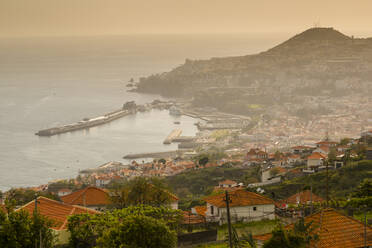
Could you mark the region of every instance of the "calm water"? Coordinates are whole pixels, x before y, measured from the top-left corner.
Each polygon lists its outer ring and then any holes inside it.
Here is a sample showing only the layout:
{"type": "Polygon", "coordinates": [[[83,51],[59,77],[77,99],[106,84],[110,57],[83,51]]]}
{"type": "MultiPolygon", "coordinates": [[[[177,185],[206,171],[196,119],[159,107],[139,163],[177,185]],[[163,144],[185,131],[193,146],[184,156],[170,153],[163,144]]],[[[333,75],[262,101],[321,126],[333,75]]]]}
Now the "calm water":
{"type": "MultiPolygon", "coordinates": [[[[77,121],[85,117],[92,117],[119,108],[125,101],[134,100],[138,103],[150,102],[161,97],[150,95],[141,95],[126,92],[125,85],[130,78],[135,78],[169,70],[183,63],[185,58],[198,59],[220,56],[243,55],[265,50],[290,36],[285,34],[267,35],[229,35],[189,36],[178,35],[95,37],[32,38],[24,39],[0,39],[0,190],[5,190],[11,187],[34,186],[56,179],[75,177],[79,169],[96,167],[108,161],[121,161],[124,154],[140,152],[165,151],[175,149],[174,145],[166,146],[161,143],[172,129],[179,126],[172,123],[176,120],[164,111],[154,111],[126,117],[106,125],[92,128],[87,131],[79,131],[46,138],[42,138],[34,135],[37,130],[77,121]]],[[[185,135],[193,135],[196,131],[193,119],[186,117],[180,117],[181,125],[185,135]]]]}

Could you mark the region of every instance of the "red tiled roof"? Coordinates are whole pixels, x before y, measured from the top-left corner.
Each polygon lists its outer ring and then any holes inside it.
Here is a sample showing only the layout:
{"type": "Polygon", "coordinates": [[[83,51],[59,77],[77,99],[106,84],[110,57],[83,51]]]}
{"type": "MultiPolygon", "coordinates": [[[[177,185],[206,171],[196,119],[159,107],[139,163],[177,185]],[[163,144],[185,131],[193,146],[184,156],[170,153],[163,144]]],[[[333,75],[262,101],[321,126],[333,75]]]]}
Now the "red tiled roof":
{"type": "Polygon", "coordinates": [[[222,185],[220,184],[225,185],[230,185],[237,184],[237,182],[227,179],[228,180],[225,180],[221,182],[219,182],[219,185],[222,185]]]}
{"type": "Polygon", "coordinates": [[[207,206],[195,206],[194,208],[197,214],[205,217],[206,216],[207,206]]]}
{"type": "Polygon", "coordinates": [[[305,190],[305,191],[300,192],[293,195],[284,200],[285,203],[290,204],[297,204],[298,202],[301,204],[306,204],[312,200],[312,202],[323,202],[324,200],[324,199],[316,195],[309,190],[305,190]]]}
{"type": "Polygon", "coordinates": [[[308,155],[308,159],[325,159],[325,156],[320,153],[316,152],[312,153],[309,157],[308,155]]]}
{"type": "MultiPolygon", "coordinates": [[[[229,193],[230,203],[230,207],[241,206],[262,205],[274,204],[274,201],[268,198],[253,192],[250,192],[243,189],[239,189],[229,193]]],[[[226,203],[224,199],[225,197],[225,193],[221,193],[221,194],[210,196],[204,199],[206,202],[217,207],[222,208],[226,207],[226,203]]]]}
{"type": "Polygon", "coordinates": [[[99,206],[108,205],[111,203],[110,200],[108,193],[102,189],[95,187],[91,186],[86,188],[79,190],[67,195],[61,197],[61,200],[65,203],[76,205],[87,206],[99,206]]]}
{"type": "MultiPolygon", "coordinates": [[[[340,213],[333,209],[325,209],[321,211],[305,218],[305,223],[309,223],[312,222],[311,226],[315,228],[312,234],[318,234],[318,240],[312,243],[309,247],[324,248],[353,248],[364,247],[364,226],[361,222],[350,217],[348,217],[340,213]]],[[[366,227],[367,239],[367,246],[372,246],[372,228],[368,226],[366,227]]],[[[265,241],[271,239],[271,233],[254,236],[255,240],[265,241]]],[[[293,224],[286,226],[287,229],[293,229],[293,224]]]]}
{"type": "MultiPolygon", "coordinates": [[[[79,206],[75,206],[63,203],[43,197],[37,197],[37,208],[40,214],[53,222],[53,229],[58,230],[62,230],[67,228],[68,216],[75,214],[89,213],[90,214],[99,214],[101,212],[90,209],[79,206]]],[[[15,211],[19,211],[23,210],[29,213],[30,215],[33,214],[35,206],[35,202],[31,201],[25,205],[15,211]]]]}
{"type": "Polygon", "coordinates": [[[330,150],[329,146],[322,145],[318,148],[326,152],[329,152],[330,150]]]}

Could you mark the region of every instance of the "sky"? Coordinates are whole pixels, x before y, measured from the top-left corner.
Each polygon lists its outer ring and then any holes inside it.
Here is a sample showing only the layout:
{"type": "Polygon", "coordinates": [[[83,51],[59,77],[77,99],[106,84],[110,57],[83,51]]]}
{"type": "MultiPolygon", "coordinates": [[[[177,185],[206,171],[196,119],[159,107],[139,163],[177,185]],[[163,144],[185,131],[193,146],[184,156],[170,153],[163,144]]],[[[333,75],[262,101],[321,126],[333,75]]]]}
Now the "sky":
{"type": "Polygon", "coordinates": [[[89,35],[159,33],[231,33],[270,32],[299,32],[314,26],[333,27],[350,35],[372,35],[372,0],[251,0],[0,0],[0,36],[89,35]]]}

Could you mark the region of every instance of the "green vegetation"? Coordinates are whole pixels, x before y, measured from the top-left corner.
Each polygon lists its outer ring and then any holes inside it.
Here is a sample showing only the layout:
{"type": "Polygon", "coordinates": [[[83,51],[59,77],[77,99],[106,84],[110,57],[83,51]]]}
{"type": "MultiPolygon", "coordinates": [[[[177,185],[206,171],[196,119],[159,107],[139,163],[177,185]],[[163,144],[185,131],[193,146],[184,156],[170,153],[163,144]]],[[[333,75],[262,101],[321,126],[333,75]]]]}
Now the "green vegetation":
{"type": "Polygon", "coordinates": [[[23,205],[35,199],[36,193],[38,196],[42,196],[55,200],[59,200],[59,196],[52,194],[48,192],[37,192],[33,190],[29,189],[10,189],[7,193],[7,199],[9,203],[15,206],[18,206],[23,205]]]}
{"type": "Polygon", "coordinates": [[[155,248],[159,247],[166,248],[175,248],[177,241],[177,236],[175,231],[170,230],[168,226],[162,221],[150,217],[144,216],[131,215],[121,221],[117,226],[113,226],[103,232],[102,236],[97,239],[97,247],[106,248],[134,247],[143,248],[155,248]]]}
{"type": "MultiPolygon", "coordinates": [[[[258,235],[262,234],[269,233],[276,227],[279,221],[277,220],[261,220],[263,221],[258,221],[243,223],[235,223],[232,225],[236,231],[239,237],[247,234],[250,233],[253,235],[258,235]]],[[[228,228],[226,224],[218,228],[218,240],[224,240],[226,236],[228,233],[228,228]]]]}
{"type": "Polygon", "coordinates": [[[121,183],[123,184],[117,183],[111,186],[111,200],[113,203],[114,207],[120,209],[129,206],[145,204],[145,205],[160,206],[168,204],[171,202],[171,195],[168,191],[163,181],[157,178],[151,178],[137,177],[127,182],[121,183]]]}
{"type": "MultiPolygon", "coordinates": [[[[360,161],[358,162],[353,162],[337,170],[329,170],[329,190],[330,198],[333,199],[345,198],[350,195],[361,182],[366,179],[372,179],[372,161],[360,161]]],[[[314,193],[324,197],[326,196],[326,171],[322,171],[317,173],[285,181],[282,184],[265,187],[266,194],[270,196],[275,195],[275,200],[284,199],[298,192],[311,185],[314,193]]]]}
{"type": "Polygon", "coordinates": [[[98,244],[98,247],[136,247],[140,248],[157,247],[174,247],[177,238],[176,234],[182,217],[181,212],[177,210],[173,210],[163,207],[154,207],[143,205],[138,205],[97,215],[82,214],[69,217],[68,229],[71,233],[70,244],[73,247],[94,247],[98,244]]]}
{"type": "Polygon", "coordinates": [[[280,225],[272,231],[272,238],[265,243],[263,247],[266,248],[275,248],[279,247],[284,248],[304,248],[308,247],[311,241],[319,239],[317,235],[310,235],[314,229],[312,226],[312,222],[306,224],[303,218],[298,221],[298,222],[294,224],[294,228],[289,230],[280,225]]]}
{"type": "Polygon", "coordinates": [[[36,212],[31,216],[27,212],[23,211],[5,213],[0,210],[0,247],[4,248],[25,247],[39,247],[49,248],[54,247],[54,245],[56,238],[53,232],[50,227],[54,224],[36,212]]]}

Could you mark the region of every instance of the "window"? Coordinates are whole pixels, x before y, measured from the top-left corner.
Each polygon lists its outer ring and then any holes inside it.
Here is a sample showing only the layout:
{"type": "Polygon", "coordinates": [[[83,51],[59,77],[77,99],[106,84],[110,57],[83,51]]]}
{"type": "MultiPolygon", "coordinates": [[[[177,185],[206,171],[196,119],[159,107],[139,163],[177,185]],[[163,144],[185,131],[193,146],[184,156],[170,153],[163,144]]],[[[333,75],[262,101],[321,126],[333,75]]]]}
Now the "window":
{"type": "Polygon", "coordinates": [[[257,209],[257,207],[253,207],[253,211],[256,211],[257,209]]]}
{"type": "Polygon", "coordinates": [[[211,215],[214,215],[214,207],[212,206],[210,207],[211,215]]]}

